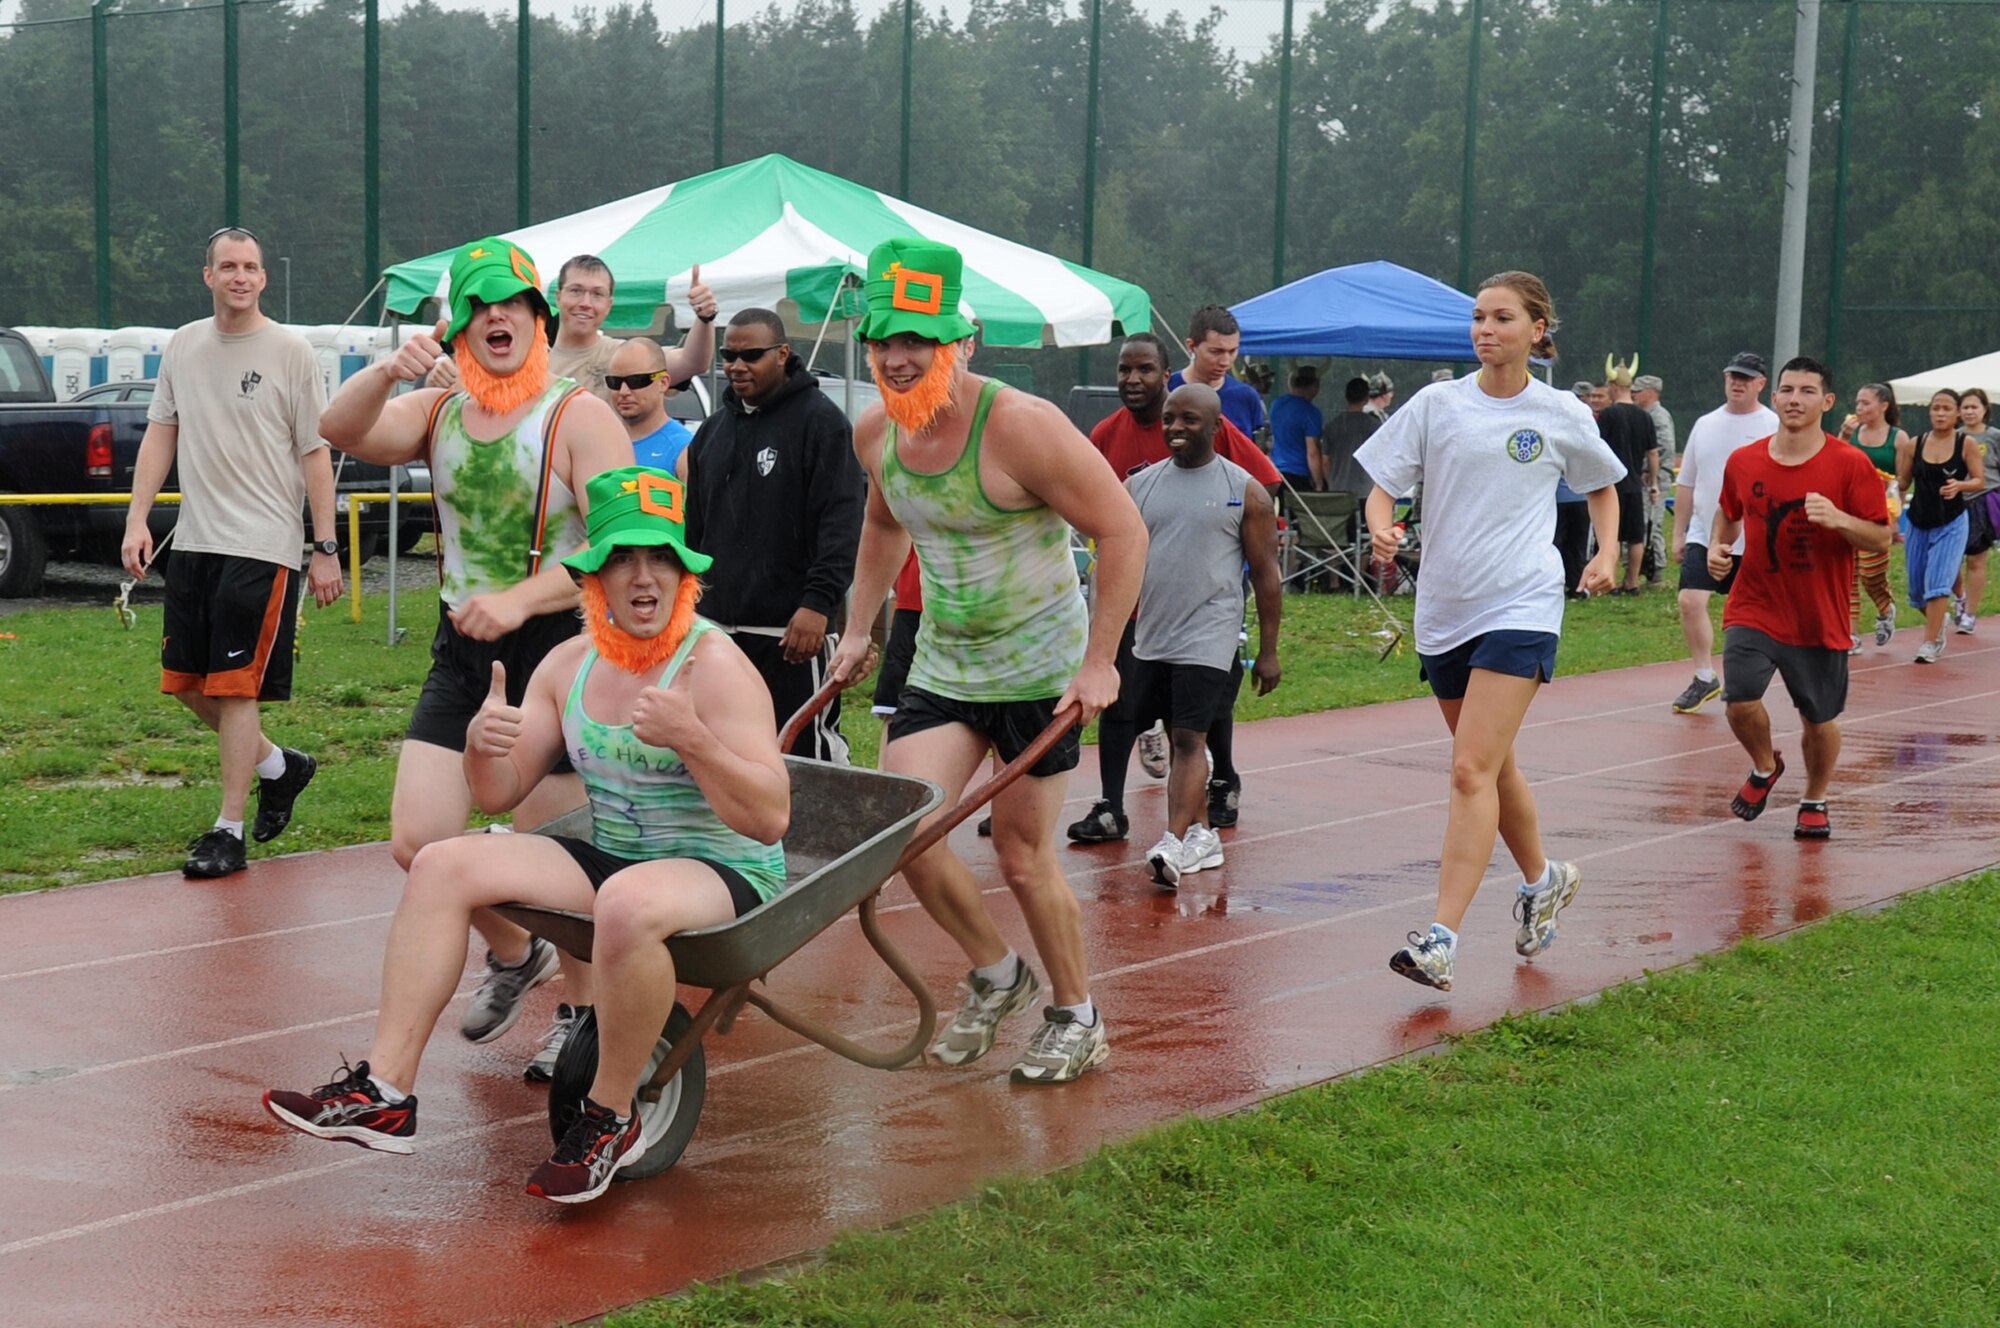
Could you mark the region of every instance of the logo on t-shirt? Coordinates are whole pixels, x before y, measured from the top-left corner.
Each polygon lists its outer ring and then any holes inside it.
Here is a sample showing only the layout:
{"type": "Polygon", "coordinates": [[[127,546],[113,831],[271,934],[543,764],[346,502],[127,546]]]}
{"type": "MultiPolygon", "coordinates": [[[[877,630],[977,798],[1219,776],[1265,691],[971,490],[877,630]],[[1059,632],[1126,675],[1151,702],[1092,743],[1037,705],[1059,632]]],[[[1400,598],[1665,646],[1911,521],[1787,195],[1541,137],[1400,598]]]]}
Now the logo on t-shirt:
{"type": "Polygon", "coordinates": [[[245,398],[252,397],[257,387],[262,381],[261,375],[253,370],[245,373],[240,382],[241,395],[245,398]]]}
{"type": "Polygon", "coordinates": [[[1514,431],[1507,439],[1506,447],[1508,456],[1518,463],[1525,464],[1535,461],[1544,452],[1544,438],[1537,429],[1522,428],[1514,431]]]}
{"type": "Polygon", "coordinates": [[[774,470],[778,460],[778,456],[774,448],[767,447],[759,452],[756,457],[756,463],[760,476],[767,476],[774,470]]]}

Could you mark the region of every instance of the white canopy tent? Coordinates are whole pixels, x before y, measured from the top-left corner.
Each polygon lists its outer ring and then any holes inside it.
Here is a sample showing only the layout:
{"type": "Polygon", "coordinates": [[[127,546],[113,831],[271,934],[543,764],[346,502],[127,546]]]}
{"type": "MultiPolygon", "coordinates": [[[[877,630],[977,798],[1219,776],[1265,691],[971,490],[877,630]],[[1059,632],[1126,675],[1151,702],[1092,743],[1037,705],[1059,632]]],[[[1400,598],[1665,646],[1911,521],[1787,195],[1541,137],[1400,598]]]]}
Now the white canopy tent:
{"type": "Polygon", "coordinates": [[[1927,402],[1938,390],[1947,388],[1961,392],[1970,387],[1978,387],[1995,396],[2000,396],[2000,350],[1980,356],[1890,381],[1890,385],[1899,404],[1927,402]]]}

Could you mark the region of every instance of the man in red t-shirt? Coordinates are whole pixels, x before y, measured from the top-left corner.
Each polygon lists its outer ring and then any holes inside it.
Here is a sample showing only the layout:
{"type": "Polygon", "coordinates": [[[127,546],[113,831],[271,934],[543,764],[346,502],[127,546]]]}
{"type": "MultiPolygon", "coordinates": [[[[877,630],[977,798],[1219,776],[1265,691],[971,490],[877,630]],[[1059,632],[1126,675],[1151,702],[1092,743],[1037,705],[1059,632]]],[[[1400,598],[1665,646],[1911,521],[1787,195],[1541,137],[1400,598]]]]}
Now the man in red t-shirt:
{"type": "MultiPolygon", "coordinates": [[[[1145,331],[1128,337],[1120,347],[1117,376],[1121,407],[1091,431],[1091,439],[1121,482],[1148,466],[1165,461],[1169,456],[1162,419],[1168,389],[1167,348],[1163,339],[1145,331]]],[[[1068,838],[1082,844],[1125,839],[1128,827],[1123,801],[1127,767],[1134,746],[1139,740],[1129,705],[1137,696],[1132,623],[1127,623],[1118,654],[1122,699],[1100,715],[1098,743],[1101,795],[1084,818],[1068,826],[1068,838]]],[[[1236,824],[1242,783],[1233,765],[1233,699],[1242,675],[1240,658],[1232,672],[1230,701],[1209,730],[1206,741],[1213,764],[1208,787],[1208,824],[1217,829],[1236,824]]],[[[1215,453],[1241,467],[1274,495],[1283,481],[1271,460],[1244,434],[1224,417],[1213,440],[1215,453]]],[[[1166,767],[1164,734],[1158,736],[1156,754],[1147,761],[1149,772],[1164,775],[1166,767]]]]}
{"type": "Polygon", "coordinates": [[[1855,550],[1886,551],[1893,539],[1883,489],[1870,460],[1858,449],[1824,433],[1820,421],[1834,401],[1827,369],[1813,358],[1797,357],[1782,366],[1772,403],[1781,421],[1776,435],[1737,449],[1726,462],[1719,509],[1709,543],[1709,572],[1721,581],[1738,561],[1724,617],[1724,699],[1732,731],[1752,758],[1753,770],[1731,803],[1732,813],[1747,821],[1759,816],[1785,763],[1773,747],[1769,716],[1761,700],[1774,670],[1782,678],[1803,722],[1806,787],[1793,833],[1802,840],[1831,837],[1825,797],[1841,743],[1837,718],[1844,708],[1848,683],[1849,591],[1854,576],[1855,550]],[[1746,540],[1740,562],[1729,551],[1740,529],[1746,540]]]}

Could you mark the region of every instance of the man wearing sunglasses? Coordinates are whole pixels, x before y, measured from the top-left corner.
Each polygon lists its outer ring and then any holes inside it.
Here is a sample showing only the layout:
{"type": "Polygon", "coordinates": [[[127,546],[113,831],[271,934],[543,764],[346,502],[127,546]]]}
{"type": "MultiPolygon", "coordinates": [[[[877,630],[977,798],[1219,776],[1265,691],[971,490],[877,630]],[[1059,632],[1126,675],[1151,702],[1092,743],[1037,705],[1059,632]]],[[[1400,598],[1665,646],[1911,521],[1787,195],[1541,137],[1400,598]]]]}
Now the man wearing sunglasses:
{"type": "MultiPolygon", "coordinates": [[[[731,317],[720,352],[728,382],[717,410],[703,423],[683,457],[688,488],[688,539],[715,560],[705,577],[703,614],[726,628],[769,685],[779,723],[786,721],[822,684],[832,645],[829,634],[851,583],[861,527],[864,487],[848,420],[789,347],[784,322],[770,309],[746,309],[731,317]]],[[[798,755],[845,762],[847,746],[838,729],[838,704],[831,705],[802,733],[791,751],[798,755]]]]}
{"type": "Polygon", "coordinates": [[[610,392],[612,407],[624,422],[639,465],[679,474],[678,462],[686,446],[692,441],[693,433],[667,412],[666,403],[673,390],[669,382],[665,351],[650,338],[637,338],[620,343],[602,380],[610,392]]]}
{"type": "Polygon", "coordinates": [[[202,276],[212,295],[213,316],[179,328],[166,347],[135,468],[121,559],[130,576],[142,579],[158,553],[147,523],[153,502],[174,466],[182,496],[165,604],[160,690],[175,697],[218,736],[222,804],[216,824],[193,842],[183,870],[189,878],[217,878],[245,870],[244,816],[253,772],[261,784],[253,838],[265,843],[286,828],[296,798],[316,772],[314,757],[272,744],[260,727],[259,702],[290,699],[304,501],[310,504],[314,539],[306,586],[322,607],[338,599],[343,589],[335,539],[334,477],[318,425],[325,398],[317,361],[303,337],[263,316],[259,300],[267,282],[261,242],[248,230],[227,226],[209,236],[202,276]]]}
{"type": "MultiPolygon", "coordinates": [[[[581,254],[568,259],[561,267],[553,290],[557,314],[555,339],[549,351],[549,373],[575,381],[608,404],[613,404],[612,392],[603,379],[613,356],[626,342],[606,335],[601,328],[612,312],[616,282],[607,264],[597,255],[581,254]]],[[[719,309],[710,288],[701,281],[699,264],[691,269],[688,302],[696,319],[682,345],[666,355],[671,381],[680,382],[709,371],[714,359],[714,323],[719,309]]],[[[424,385],[449,389],[459,382],[456,366],[449,358],[436,362],[424,385]]]]}

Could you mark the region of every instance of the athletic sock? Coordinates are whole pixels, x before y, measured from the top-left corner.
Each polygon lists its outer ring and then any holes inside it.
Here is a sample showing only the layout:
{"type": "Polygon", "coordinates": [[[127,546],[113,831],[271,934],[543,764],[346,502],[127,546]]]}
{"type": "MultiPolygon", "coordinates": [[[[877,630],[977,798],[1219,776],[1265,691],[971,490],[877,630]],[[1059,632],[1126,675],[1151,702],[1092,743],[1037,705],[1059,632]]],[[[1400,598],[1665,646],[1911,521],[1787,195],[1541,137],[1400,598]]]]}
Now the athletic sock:
{"type": "Polygon", "coordinates": [[[1705,683],[1712,683],[1717,681],[1717,675],[1712,668],[1703,668],[1695,670],[1695,677],[1705,683]]]}
{"type": "Polygon", "coordinates": [[[1827,806],[1827,800],[1823,798],[1818,800],[1802,799],[1799,805],[1803,809],[1810,809],[1824,811],[1827,806]]]}
{"type": "Polygon", "coordinates": [[[227,830],[240,841],[244,836],[244,824],[242,820],[234,820],[218,817],[212,829],[227,830]]]}
{"type": "Polygon", "coordinates": [[[1771,770],[1758,770],[1753,768],[1753,773],[1754,777],[1761,781],[1768,781],[1774,778],[1776,774],[1775,767],[1771,770]]]}
{"type": "Polygon", "coordinates": [[[1128,720],[1113,718],[1108,711],[1099,718],[1098,738],[1101,797],[1122,813],[1129,763],[1138,736],[1135,726],[1128,720]]]}
{"type": "Polygon", "coordinates": [[[282,777],[286,770],[286,762],[283,749],[273,745],[269,754],[256,763],[255,770],[260,779],[273,780],[282,777]]]}
{"type": "Polygon", "coordinates": [[[375,1086],[385,1103],[392,1106],[399,1105],[407,1099],[408,1094],[392,1085],[378,1076],[371,1074],[369,1078],[371,1083],[375,1086]]]}
{"type": "Polygon", "coordinates": [[[1059,1008],[1072,1014],[1078,1023],[1087,1027],[1097,1024],[1098,1015],[1092,1000],[1087,996],[1082,1004],[1060,1006],[1059,1008]]]}
{"type": "Polygon", "coordinates": [[[1520,888],[1520,894],[1530,894],[1546,887],[1551,883],[1553,866],[1552,862],[1546,862],[1544,871],[1539,877],[1532,881],[1524,881],[1520,888]]]}
{"type": "Polygon", "coordinates": [[[1208,751],[1213,758],[1214,766],[1210,777],[1228,782],[1232,785],[1239,783],[1239,777],[1233,763],[1233,714],[1226,710],[1211,726],[1206,736],[1208,751]]]}
{"type": "Polygon", "coordinates": [[[1021,961],[1017,953],[1011,950],[1001,959],[993,964],[977,968],[972,972],[995,989],[1010,989],[1019,981],[1021,961]]]}

